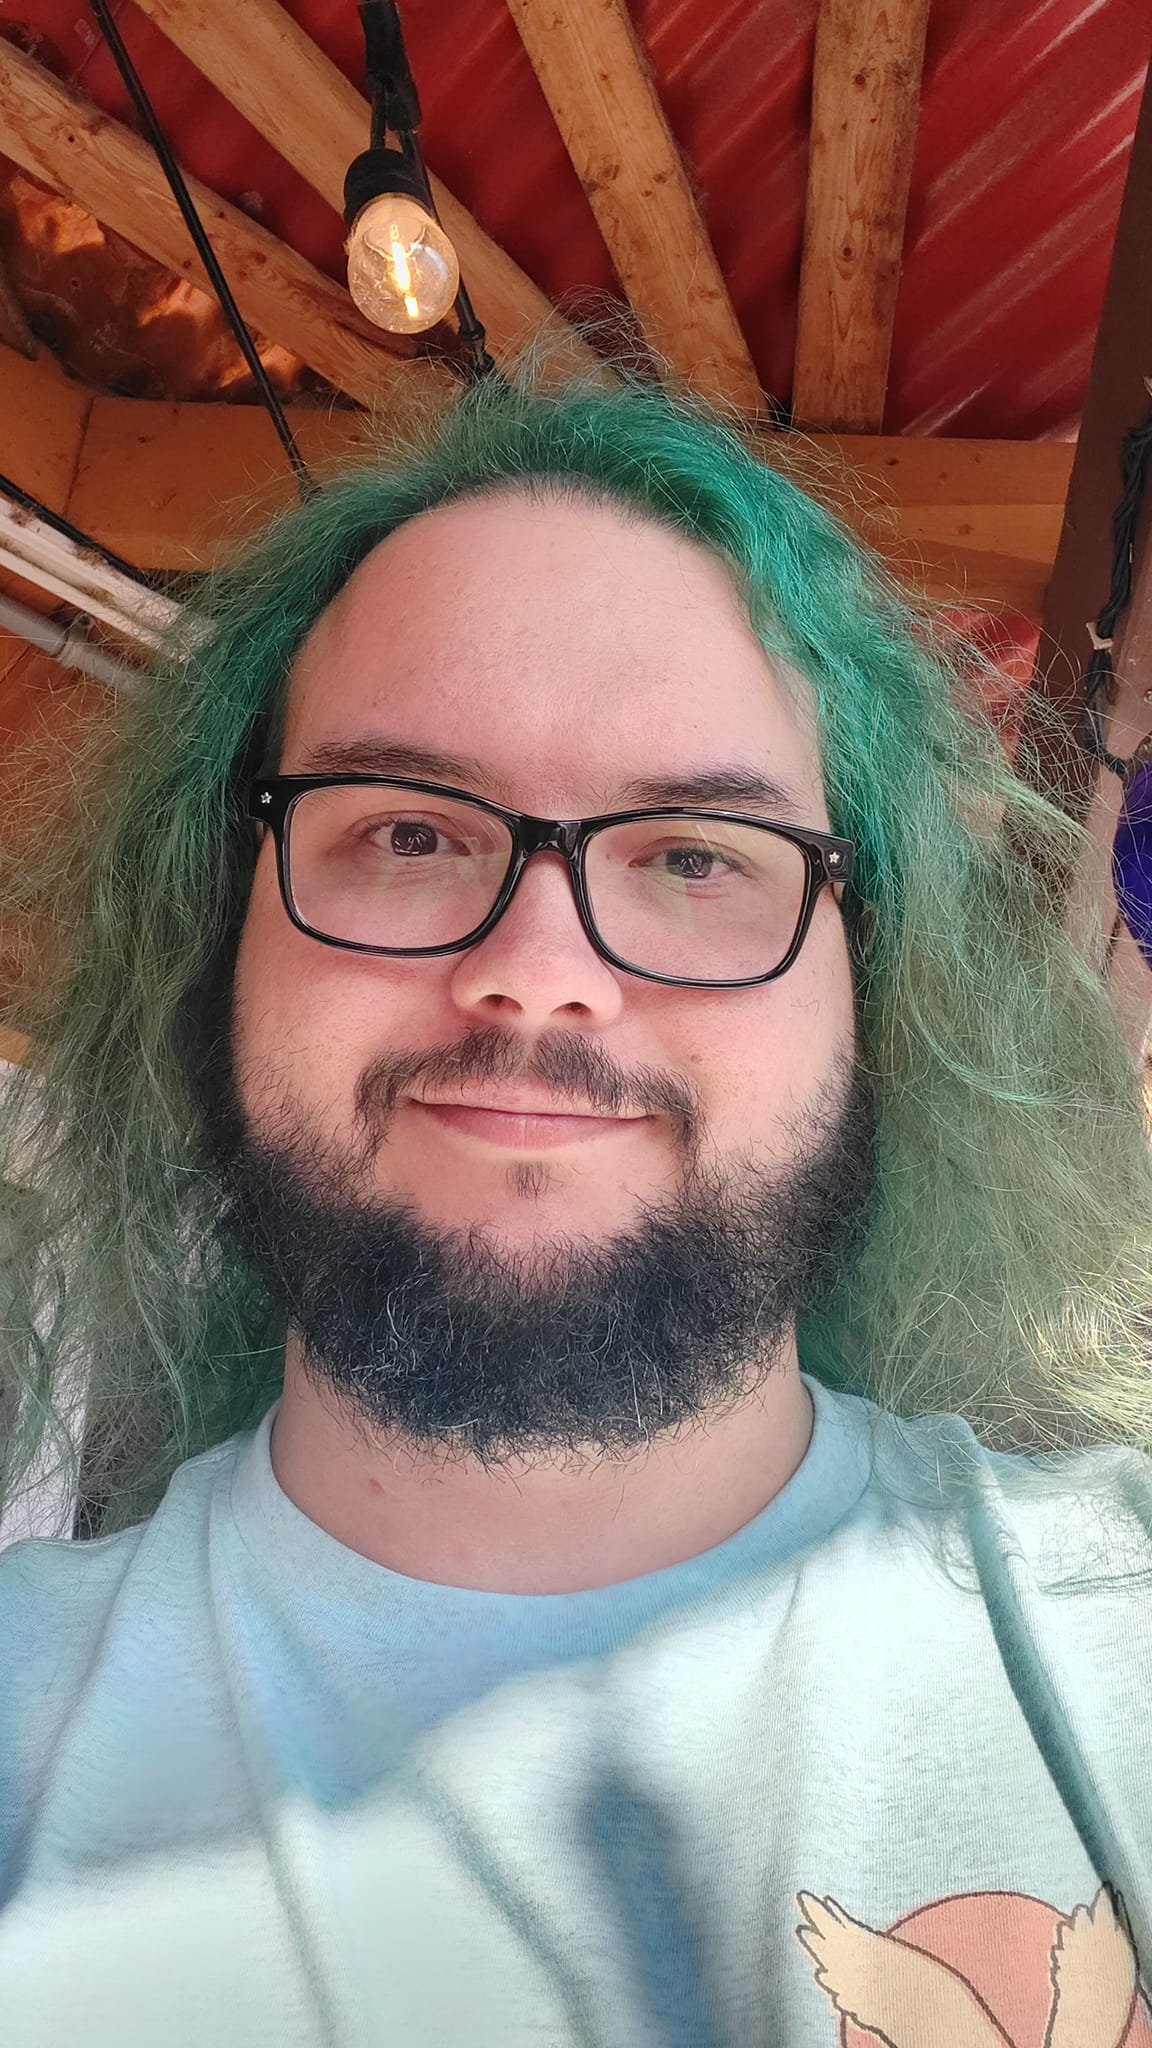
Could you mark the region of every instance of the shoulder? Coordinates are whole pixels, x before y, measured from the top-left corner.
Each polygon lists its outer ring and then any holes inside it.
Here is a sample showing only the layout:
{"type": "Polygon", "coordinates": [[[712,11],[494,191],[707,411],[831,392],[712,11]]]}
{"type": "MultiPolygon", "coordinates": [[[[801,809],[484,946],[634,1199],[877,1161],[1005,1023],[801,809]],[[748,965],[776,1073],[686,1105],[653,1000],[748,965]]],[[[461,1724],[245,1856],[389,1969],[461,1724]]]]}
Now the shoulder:
{"type": "Polygon", "coordinates": [[[19,1676],[23,1659],[61,1657],[73,1662],[116,1607],[126,1590],[139,1591],[146,1581],[149,1592],[159,1599],[176,1592],[181,1566],[201,1556],[213,1501],[221,1485],[228,1487],[240,1438],[234,1438],[180,1465],[170,1479],[163,1498],[151,1517],[117,1533],[85,1540],[34,1537],[18,1540],[0,1551],[0,1634],[6,1653],[0,1676],[0,1700],[3,1696],[5,1672],[19,1676]]]}
{"type": "Polygon", "coordinates": [[[874,1439],[877,1479],[916,1519],[956,1538],[961,1548],[977,1559],[998,1559],[1029,1580],[1037,1591],[1095,1592],[1107,1589],[1152,1592],[1152,1456],[1134,1447],[1108,1442],[1045,1456],[989,1449],[959,1413],[932,1413],[911,1420],[883,1414],[874,1439]]]}
{"type": "Polygon", "coordinates": [[[50,1720],[53,1702],[64,1703],[82,1681],[146,1534],[147,1523],[108,1538],[82,1542],[33,1538],[19,1541],[0,1552],[0,1639],[5,1647],[0,1666],[0,1728],[7,1748],[17,1747],[13,1716],[18,1723],[40,1703],[40,1711],[50,1720]]]}
{"type": "Polygon", "coordinates": [[[146,1524],[100,1541],[78,1542],[62,1539],[25,1538],[0,1551],[0,1839],[0,1899],[4,1892],[5,1868],[22,1815],[92,1670],[99,1664],[102,1643],[119,1594],[145,1534],[146,1524]]]}

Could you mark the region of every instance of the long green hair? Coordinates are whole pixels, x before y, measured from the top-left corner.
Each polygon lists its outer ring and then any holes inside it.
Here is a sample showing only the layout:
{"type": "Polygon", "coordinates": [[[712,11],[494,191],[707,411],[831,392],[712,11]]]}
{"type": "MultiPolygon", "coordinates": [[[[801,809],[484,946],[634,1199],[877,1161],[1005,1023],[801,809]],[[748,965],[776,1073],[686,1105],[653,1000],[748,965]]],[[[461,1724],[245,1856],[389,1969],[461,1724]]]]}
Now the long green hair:
{"type": "Polygon", "coordinates": [[[583,490],[692,538],[726,561],[770,661],[805,678],[817,701],[829,817],[858,846],[856,967],[861,1055],[878,1095],[879,1200],[867,1247],[797,1334],[804,1370],[899,1417],[960,1413],[986,1447],[1057,1480],[1067,1452],[1105,1443],[1152,1451],[1152,1168],[1137,1072],[1097,973],[1059,927],[1042,878],[1079,857],[1081,829],[1016,777],[981,700],[969,650],[951,643],[860,542],[741,427],[694,399],[631,377],[546,384],[529,369],[464,390],[451,408],[386,434],[308,503],[275,517],[235,561],[191,590],[180,629],[101,737],[69,769],[75,801],[28,855],[25,833],[0,874],[0,899],[21,929],[42,935],[5,1021],[32,1036],[33,1056],[0,1102],[0,1418],[0,1507],[43,1478],[46,1456],[76,1475],[67,1407],[82,1379],[87,1391],[83,1494],[99,1503],[103,1534],[147,1517],[179,1463],[260,1420],[281,1389],[284,1333],[257,1284],[217,1235],[217,1190],[198,1162],[196,1101],[227,1029],[228,990],[254,862],[254,831],[241,809],[245,776],[273,763],[292,661],[311,626],[373,546],[409,519],[454,498],[496,489],[583,490]]]}

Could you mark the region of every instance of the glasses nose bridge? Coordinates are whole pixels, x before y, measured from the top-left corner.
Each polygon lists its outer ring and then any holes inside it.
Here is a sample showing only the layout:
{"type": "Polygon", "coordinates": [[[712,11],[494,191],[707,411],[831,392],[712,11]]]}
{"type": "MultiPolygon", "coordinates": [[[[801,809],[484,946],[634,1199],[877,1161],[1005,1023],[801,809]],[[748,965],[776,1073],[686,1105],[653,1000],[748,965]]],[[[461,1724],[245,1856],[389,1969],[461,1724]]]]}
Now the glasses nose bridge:
{"type": "Polygon", "coordinates": [[[519,819],[522,845],[525,858],[536,852],[550,850],[559,852],[567,861],[571,870],[577,846],[580,827],[577,822],[561,820],[546,820],[523,814],[519,819]]]}

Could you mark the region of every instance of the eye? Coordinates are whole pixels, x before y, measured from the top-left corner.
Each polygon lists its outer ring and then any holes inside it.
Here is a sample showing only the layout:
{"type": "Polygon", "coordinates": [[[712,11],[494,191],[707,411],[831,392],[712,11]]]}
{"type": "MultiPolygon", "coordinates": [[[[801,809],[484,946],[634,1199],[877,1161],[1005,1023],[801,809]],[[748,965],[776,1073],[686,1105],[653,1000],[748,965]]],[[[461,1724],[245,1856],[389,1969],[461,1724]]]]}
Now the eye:
{"type": "Polygon", "coordinates": [[[397,855],[429,854],[437,851],[437,842],[441,835],[435,827],[426,821],[400,820],[391,825],[389,839],[390,850],[397,855]]]}
{"type": "Polygon", "coordinates": [[[652,868],[677,880],[707,882],[720,876],[746,873],[746,868],[736,855],[715,847],[690,842],[651,848],[633,865],[652,868]]]}
{"type": "Polygon", "coordinates": [[[671,870],[684,880],[710,880],[716,865],[731,865],[721,862],[721,858],[714,850],[698,846],[684,846],[667,850],[665,857],[671,870]]]}
{"type": "Polygon", "coordinates": [[[407,858],[463,853],[469,849],[447,828],[445,822],[433,818],[416,816],[399,817],[391,814],[372,818],[363,822],[357,835],[362,843],[374,848],[378,853],[407,858]]]}

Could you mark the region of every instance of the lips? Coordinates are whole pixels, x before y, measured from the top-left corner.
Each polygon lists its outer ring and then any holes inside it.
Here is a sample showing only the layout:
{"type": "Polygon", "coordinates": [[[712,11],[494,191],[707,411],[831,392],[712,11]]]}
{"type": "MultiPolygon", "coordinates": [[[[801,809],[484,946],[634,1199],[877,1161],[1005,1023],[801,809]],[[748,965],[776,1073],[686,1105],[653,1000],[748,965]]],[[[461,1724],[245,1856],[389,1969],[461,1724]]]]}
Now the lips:
{"type": "Polygon", "coordinates": [[[612,1116],[590,1107],[578,1108],[559,1106],[551,1099],[519,1091],[491,1098],[480,1094],[462,1098],[412,1098],[423,1107],[431,1109],[453,1109],[482,1111],[506,1116],[565,1118],[598,1121],[634,1121],[639,1119],[631,1116],[612,1116]]]}
{"type": "Polygon", "coordinates": [[[643,1117],[610,1117],[570,1110],[557,1111],[551,1104],[543,1110],[534,1105],[539,1098],[518,1099],[503,1098],[481,1101],[413,1100],[413,1106],[443,1129],[498,1146],[532,1152],[621,1133],[648,1120],[643,1117]]]}

